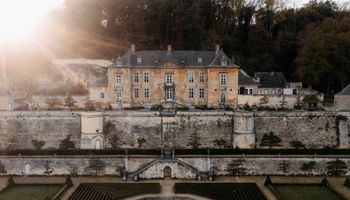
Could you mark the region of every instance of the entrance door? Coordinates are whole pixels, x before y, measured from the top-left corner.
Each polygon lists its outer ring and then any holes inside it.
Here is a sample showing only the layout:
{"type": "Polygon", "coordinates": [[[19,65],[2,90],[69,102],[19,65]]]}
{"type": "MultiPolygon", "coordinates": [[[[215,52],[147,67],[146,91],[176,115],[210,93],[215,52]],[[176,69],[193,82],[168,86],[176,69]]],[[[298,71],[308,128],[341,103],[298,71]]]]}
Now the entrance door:
{"type": "Polygon", "coordinates": [[[173,99],[173,88],[167,88],[166,91],[166,101],[172,101],[173,99]]]}
{"type": "Polygon", "coordinates": [[[164,178],[168,178],[166,177],[171,178],[171,168],[168,166],[167,165],[164,169],[164,178]]]}
{"type": "Polygon", "coordinates": [[[100,139],[97,139],[95,142],[95,149],[101,149],[102,147],[102,143],[100,139]]]}

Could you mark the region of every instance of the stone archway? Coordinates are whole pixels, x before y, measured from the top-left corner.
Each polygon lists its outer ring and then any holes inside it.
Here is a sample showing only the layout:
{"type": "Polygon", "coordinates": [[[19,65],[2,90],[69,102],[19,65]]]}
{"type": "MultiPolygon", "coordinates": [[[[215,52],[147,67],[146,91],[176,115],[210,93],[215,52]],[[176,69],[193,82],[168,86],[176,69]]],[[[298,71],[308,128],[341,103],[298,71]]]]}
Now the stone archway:
{"type": "Polygon", "coordinates": [[[167,166],[165,167],[164,168],[164,172],[163,170],[164,174],[164,178],[171,178],[172,176],[172,171],[171,167],[167,166]]]}

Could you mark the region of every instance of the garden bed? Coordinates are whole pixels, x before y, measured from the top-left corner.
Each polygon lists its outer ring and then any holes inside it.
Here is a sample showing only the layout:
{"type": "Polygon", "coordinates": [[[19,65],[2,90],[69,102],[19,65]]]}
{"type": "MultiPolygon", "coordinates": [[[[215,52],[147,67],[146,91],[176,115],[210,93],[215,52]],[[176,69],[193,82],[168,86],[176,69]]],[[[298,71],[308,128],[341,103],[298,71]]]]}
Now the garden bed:
{"type": "Polygon", "coordinates": [[[255,183],[175,183],[175,194],[193,194],[205,197],[212,199],[223,199],[228,200],[232,199],[237,200],[265,200],[266,198],[264,197],[255,183]]]}
{"type": "Polygon", "coordinates": [[[70,197],[69,200],[84,200],[107,199],[120,199],[133,196],[144,194],[156,194],[160,193],[160,183],[95,183],[97,184],[91,183],[84,183],[79,185],[79,186],[70,197]]]}
{"type": "Polygon", "coordinates": [[[294,199],[303,200],[344,200],[340,196],[328,187],[327,186],[317,185],[273,185],[273,187],[280,197],[284,200],[296,200],[294,199]]]}
{"type": "Polygon", "coordinates": [[[63,184],[16,184],[16,185],[9,187],[5,188],[4,190],[0,192],[0,200],[26,200],[30,199],[41,200],[51,199],[59,193],[64,186],[63,184]]]}

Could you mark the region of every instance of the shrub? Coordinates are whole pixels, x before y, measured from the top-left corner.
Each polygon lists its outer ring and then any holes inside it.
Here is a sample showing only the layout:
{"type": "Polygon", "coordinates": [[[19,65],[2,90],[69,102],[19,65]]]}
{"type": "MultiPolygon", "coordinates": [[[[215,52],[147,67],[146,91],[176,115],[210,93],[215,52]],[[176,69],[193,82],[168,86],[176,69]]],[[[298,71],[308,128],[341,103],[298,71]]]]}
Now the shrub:
{"type": "Polygon", "coordinates": [[[137,139],[138,147],[141,148],[142,148],[143,144],[147,141],[142,137],[137,139]]]}
{"type": "Polygon", "coordinates": [[[45,99],[45,103],[46,103],[49,110],[57,110],[61,109],[61,106],[63,106],[63,102],[58,98],[55,97],[51,98],[47,98],[45,99]]]}
{"type": "Polygon", "coordinates": [[[41,150],[43,146],[44,146],[46,142],[42,140],[37,140],[33,139],[31,142],[33,146],[34,149],[37,150],[41,150]]]}
{"type": "Polygon", "coordinates": [[[316,163],[315,161],[311,161],[309,162],[303,163],[301,167],[299,168],[303,171],[311,171],[316,168],[316,163]]]}
{"type": "Polygon", "coordinates": [[[44,173],[48,176],[53,172],[53,168],[50,167],[50,162],[48,161],[46,161],[44,166],[45,170],[44,173]]]}
{"type": "Polygon", "coordinates": [[[73,97],[69,95],[65,97],[64,101],[64,103],[65,101],[64,106],[71,108],[77,107],[76,106],[76,101],[72,98],[73,97]]]}
{"type": "Polygon", "coordinates": [[[75,143],[70,140],[71,136],[70,135],[66,135],[68,136],[63,140],[61,142],[59,146],[59,149],[65,149],[63,150],[70,149],[75,149],[75,143]]]}
{"type": "Polygon", "coordinates": [[[98,159],[91,159],[90,158],[88,167],[85,168],[85,171],[89,172],[93,175],[97,176],[99,174],[104,174],[105,172],[106,165],[105,164],[102,160],[98,159]]]}
{"type": "Polygon", "coordinates": [[[302,142],[297,140],[294,140],[290,142],[290,145],[295,148],[297,149],[304,148],[305,148],[305,146],[302,142]]]}
{"type": "Polygon", "coordinates": [[[264,134],[261,142],[261,146],[269,146],[269,148],[272,148],[272,146],[279,146],[279,144],[281,141],[281,140],[278,136],[274,135],[274,133],[272,131],[268,134],[264,134]]]}
{"type": "Polygon", "coordinates": [[[343,175],[347,173],[347,166],[345,162],[337,158],[335,161],[333,161],[327,162],[327,173],[330,175],[337,175],[335,176],[343,175]]]}
{"type": "Polygon", "coordinates": [[[5,167],[1,161],[0,162],[0,174],[6,174],[7,172],[5,167]]]}
{"type": "Polygon", "coordinates": [[[214,142],[215,146],[219,146],[217,147],[222,148],[226,146],[227,145],[227,141],[222,138],[218,139],[215,139],[214,142]]]}

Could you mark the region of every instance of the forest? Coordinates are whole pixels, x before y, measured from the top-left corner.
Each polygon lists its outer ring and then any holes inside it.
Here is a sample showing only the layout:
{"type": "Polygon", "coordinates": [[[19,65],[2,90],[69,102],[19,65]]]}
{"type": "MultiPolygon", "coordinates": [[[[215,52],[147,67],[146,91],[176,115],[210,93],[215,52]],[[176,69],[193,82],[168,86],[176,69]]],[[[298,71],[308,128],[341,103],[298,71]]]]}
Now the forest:
{"type": "Polygon", "coordinates": [[[102,59],[112,59],[126,52],[132,43],[136,45],[136,49],[165,49],[168,44],[172,44],[173,48],[179,50],[213,50],[216,43],[220,44],[222,48],[239,66],[250,74],[259,71],[282,71],[289,81],[302,81],[305,87],[316,89],[330,95],[338,92],[350,82],[350,11],[349,7],[337,5],[334,1],[317,1],[313,0],[301,7],[294,8],[285,0],[130,0],[65,0],[62,7],[53,11],[45,18],[35,38],[26,44],[6,47],[6,55],[10,58],[7,64],[12,67],[8,72],[18,86],[23,88],[34,87],[37,78],[53,72],[49,61],[54,58],[75,57],[102,59]]]}

